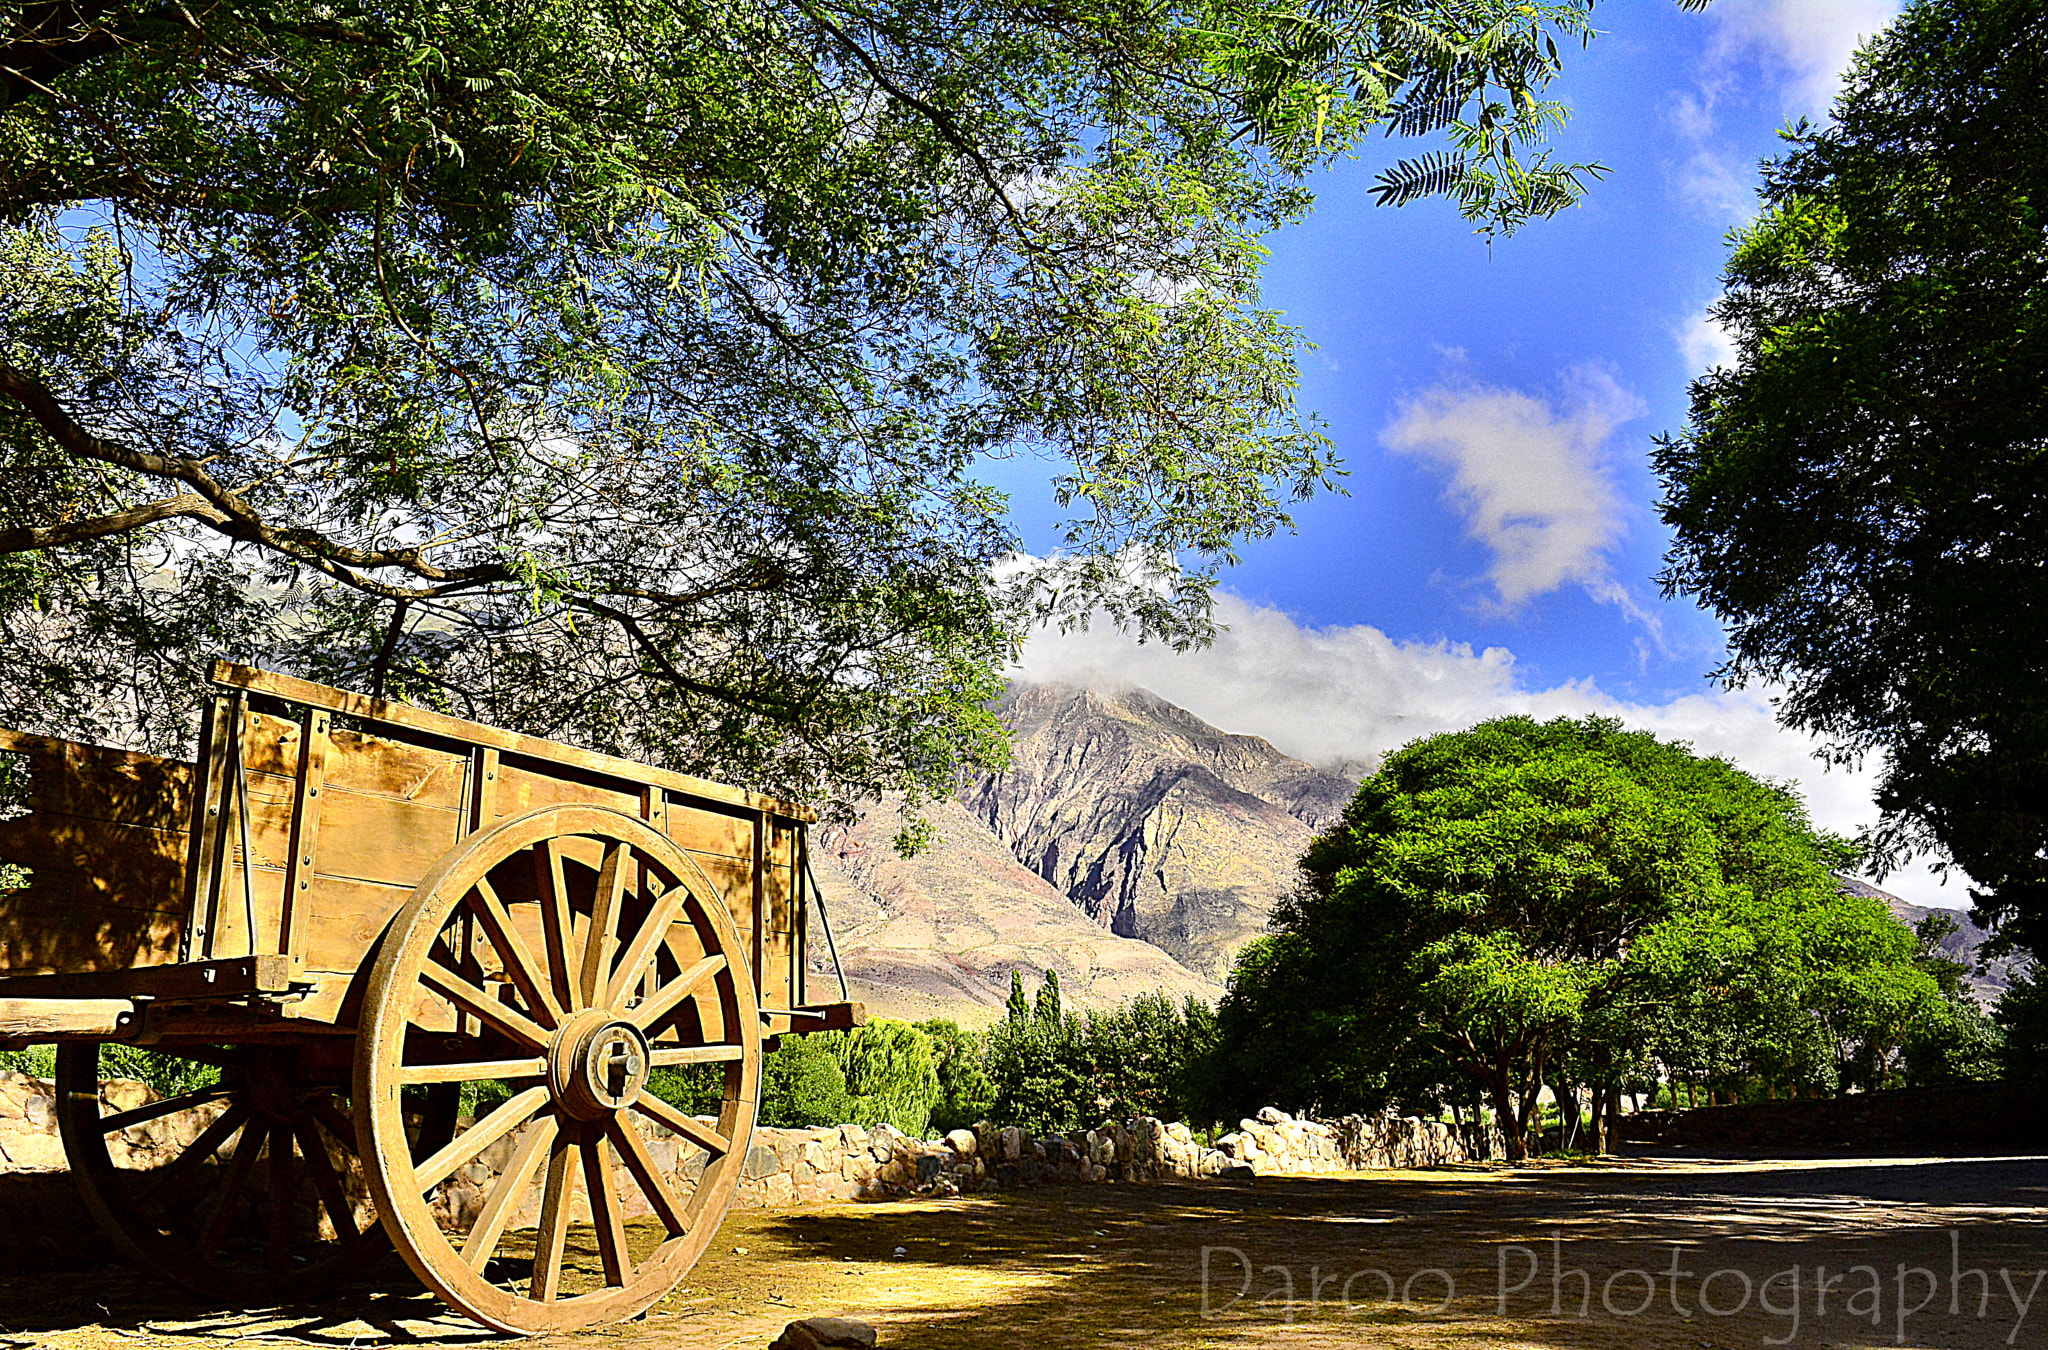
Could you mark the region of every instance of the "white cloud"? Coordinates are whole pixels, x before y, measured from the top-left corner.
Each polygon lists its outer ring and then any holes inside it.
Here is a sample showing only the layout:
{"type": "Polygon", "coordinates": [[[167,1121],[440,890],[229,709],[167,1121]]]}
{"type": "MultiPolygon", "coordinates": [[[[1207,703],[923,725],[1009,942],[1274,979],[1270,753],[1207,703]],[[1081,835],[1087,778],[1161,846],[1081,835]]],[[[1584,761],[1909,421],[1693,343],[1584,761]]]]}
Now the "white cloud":
{"type": "Polygon", "coordinates": [[[1733,336],[1704,308],[1689,319],[1678,331],[1677,341],[1689,372],[1702,373],[1717,366],[1735,364],[1736,352],[1733,336]]]}
{"type": "Polygon", "coordinates": [[[1702,147],[1691,155],[1673,174],[1673,184],[1680,198],[1702,214],[1716,221],[1731,225],[1754,218],[1759,209],[1756,176],[1749,166],[1737,163],[1727,155],[1702,147]]]}
{"type": "Polygon", "coordinates": [[[1450,481],[1445,495],[1464,518],[1467,534],[1487,546],[1494,559],[1488,574],[1501,604],[1510,607],[1571,582],[1587,586],[1604,599],[1610,588],[1605,551],[1624,530],[1624,508],[1608,473],[1604,444],[1621,424],[1641,414],[1644,406],[1601,368],[1587,367],[1570,374],[1561,408],[1520,391],[1469,383],[1440,385],[1404,402],[1398,417],[1382,434],[1383,444],[1447,472],[1450,481]]]}
{"type": "MultiPolygon", "coordinates": [[[[1381,755],[1417,737],[1516,712],[1542,717],[1602,713],[1665,737],[1687,740],[1701,753],[1721,755],[1754,774],[1799,785],[1817,825],[1849,834],[1874,821],[1874,771],[1830,767],[1814,757],[1815,741],[1777,725],[1766,693],[1713,691],[1678,696],[1661,703],[1632,703],[1610,697],[1591,682],[1575,681],[1539,690],[1524,687],[1513,655],[1504,648],[1398,641],[1368,625],[1304,628],[1283,612],[1223,592],[1216,616],[1228,628],[1205,650],[1180,655],[1157,644],[1141,644],[1105,623],[1079,633],[1038,632],[1027,644],[1016,676],[1031,682],[1103,680],[1141,685],[1226,731],[1263,736],[1288,755],[1317,763],[1376,762],[1381,755]]],[[[1968,901],[1959,883],[1943,887],[1918,864],[1883,883],[1913,903],[1961,905],[1968,901]]]]}
{"type": "Polygon", "coordinates": [[[1781,74],[1784,105],[1787,114],[1818,116],[1826,111],[1860,42],[1887,26],[1901,10],[1898,0],[1720,0],[1707,11],[1719,28],[1715,57],[1729,63],[1742,56],[1758,57],[1781,74]]]}

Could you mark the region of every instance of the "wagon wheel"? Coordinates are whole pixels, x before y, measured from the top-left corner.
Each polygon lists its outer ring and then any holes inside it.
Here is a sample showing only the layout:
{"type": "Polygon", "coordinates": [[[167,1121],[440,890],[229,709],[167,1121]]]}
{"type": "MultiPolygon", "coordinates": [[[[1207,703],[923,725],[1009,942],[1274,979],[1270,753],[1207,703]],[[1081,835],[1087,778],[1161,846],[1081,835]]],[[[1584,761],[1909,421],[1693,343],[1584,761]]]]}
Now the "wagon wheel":
{"type": "Polygon", "coordinates": [[[488,1326],[521,1335],[557,1331],[627,1318],[661,1298],[684,1276],[714,1234],[739,1179],[758,1101],[761,1032],[755,990],[733,923],[716,891],[688,855],[643,822],[603,808],[564,805],[538,810],[463,841],[433,869],[389,928],[367,989],[356,1068],[362,1150],[372,1191],[399,1253],[444,1301],[488,1326]],[[399,1094],[415,1084],[496,1080],[509,1095],[428,1159],[415,1162],[403,1147],[399,1094]],[[690,1115],[647,1090],[650,1072],[671,1065],[709,1076],[716,1123],[690,1115]],[[443,1181],[482,1177],[466,1201],[450,1199],[443,1181]],[[503,1166],[495,1178],[471,1165],[493,1147],[503,1166]],[[655,1221],[629,1234],[625,1220],[643,1212],[655,1221]],[[533,1224],[532,1240],[506,1234],[533,1224]]]}
{"type": "MultiPolygon", "coordinates": [[[[365,1264],[387,1248],[354,1158],[355,1140],[348,1100],[348,1044],[187,1046],[163,1050],[69,1042],[57,1048],[57,1112],[68,1163],[89,1209],[118,1248],[140,1267],[199,1296],[242,1306],[297,1301],[365,1272],[365,1264]],[[143,1078],[167,1090],[160,1095],[102,1086],[103,1071],[110,1078],[143,1078]]],[[[416,1147],[430,1152],[452,1134],[457,1103],[452,1090],[410,1102],[416,1147]]]]}

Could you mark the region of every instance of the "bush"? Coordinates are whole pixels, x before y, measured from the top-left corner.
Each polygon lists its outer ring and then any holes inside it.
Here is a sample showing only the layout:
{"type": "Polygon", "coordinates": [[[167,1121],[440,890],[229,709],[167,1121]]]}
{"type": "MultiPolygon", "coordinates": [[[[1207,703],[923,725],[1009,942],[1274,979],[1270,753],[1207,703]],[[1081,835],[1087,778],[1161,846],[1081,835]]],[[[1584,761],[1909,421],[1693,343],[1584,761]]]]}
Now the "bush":
{"type": "Polygon", "coordinates": [[[829,1038],[839,1033],[788,1035],[764,1063],[760,1125],[800,1128],[846,1123],[851,1117],[851,1104],[844,1070],[829,1038]]]}
{"type": "Polygon", "coordinates": [[[923,1137],[930,1126],[932,1109],[941,1099],[932,1040],[909,1023],[879,1018],[850,1032],[833,1033],[852,1107],[852,1121],[867,1128],[885,1122],[913,1137],[923,1137]]]}
{"type": "Polygon", "coordinates": [[[55,1071],[55,1046],[45,1044],[12,1051],[0,1051],[0,1071],[11,1071],[42,1079],[53,1079],[55,1071]]]}
{"type": "Polygon", "coordinates": [[[1214,1010],[1191,997],[1178,1009],[1165,995],[1144,994],[1111,1012],[1091,1012],[1084,1018],[1062,1012],[1056,978],[1051,972],[1028,1012],[1020,977],[1015,977],[1007,1014],[987,1035],[986,1066],[994,1091],[991,1119],[1040,1132],[1093,1128],[1106,1120],[1139,1114],[1194,1121],[1193,1098],[1216,1040],[1214,1010]]]}
{"type": "Polygon", "coordinates": [[[851,1122],[868,1128],[885,1122],[911,1136],[922,1137],[930,1126],[932,1110],[941,1098],[932,1039],[923,1031],[899,1020],[878,1019],[850,1032],[818,1032],[786,1035],[764,1065],[761,1125],[802,1128],[851,1122]]]}
{"type": "Polygon", "coordinates": [[[931,1020],[915,1024],[932,1041],[939,1094],[931,1110],[931,1129],[939,1135],[993,1118],[996,1092],[986,1066],[988,1036],[962,1028],[949,1020],[931,1020]]]}

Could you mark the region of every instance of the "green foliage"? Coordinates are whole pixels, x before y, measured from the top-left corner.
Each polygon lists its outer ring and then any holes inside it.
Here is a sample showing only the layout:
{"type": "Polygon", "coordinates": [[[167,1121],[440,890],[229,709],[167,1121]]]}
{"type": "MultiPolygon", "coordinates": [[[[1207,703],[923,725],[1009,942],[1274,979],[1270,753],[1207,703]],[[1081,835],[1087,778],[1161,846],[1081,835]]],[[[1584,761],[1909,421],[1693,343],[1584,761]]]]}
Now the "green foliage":
{"type": "Polygon", "coordinates": [[[1787,154],[1763,166],[1763,215],[1736,235],[1715,317],[1734,339],[1735,361],[1694,382],[1688,425],[1656,452],[1674,541],[1663,578],[1668,592],[1690,594],[1721,616],[1733,644],[1726,677],[1782,684],[1781,719],[1829,738],[1841,753],[1882,757],[1880,857],[1934,848],[1973,878],[1980,915],[2022,946],[2039,947],[2048,910],[2048,611],[2034,603],[2048,524],[2048,84],[2048,13],[2034,0],[1918,0],[1857,56],[1828,124],[1793,129],[1787,154]]]}
{"type": "Polygon", "coordinates": [[[999,1124],[1021,1126],[1035,1133],[1093,1128],[1107,1120],[1141,1114],[1195,1122],[1196,1087],[1214,1041],[1214,1013],[1192,997],[1181,1008],[1161,994],[1142,995],[1109,1012],[1091,1011],[1085,1017],[1058,1012],[1056,974],[1048,971],[1032,1013],[1022,1014],[1022,998],[1013,996],[1010,1015],[990,1029],[986,1043],[986,1073],[994,1091],[990,1119],[999,1124]]]}
{"type": "Polygon", "coordinates": [[[931,1020],[915,1024],[932,1042],[934,1068],[938,1084],[938,1095],[931,1109],[930,1125],[933,1132],[941,1134],[993,1118],[996,1093],[986,1065],[987,1037],[983,1034],[963,1029],[949,1020],[931,1020]]]}
{"type": "Polygon", "coordinates": [[[908,1135],[921,1138],[929,1128],[931,1112],[941,1096],[932,1038],[915,1026],[891,1019],[874,1019],[863,1026],[846,1033],[825,1033],[834,1037],[833,1047],[841,1059],[854,1122],[869,1127],[885,1121],[908,1135]]]}
{"type": "Polygon", "coordinates": [[[2008,989],[2002,994],[1993,1012],[2003,1038],[1997,1059],[2004,1078],[2029,1092],[2038,1101],[2048,1101],[2048,979],[2043,979],[2043,969],[2037,961],[2029,961],[2015,968],[2008,989]]]}
{"type": "Polygon", "coordinates": [[[839,1032],[785,1036],[776,1050],[765,1057],[759,1123],[770,1126],[801,1128],[849,1123],[854,1116],[844,1068],[834,1039],[839,1032]]]}
{"type": "Polygon", "coordinates": [[[1486,1103],[1519,1149],[1540,1087],[1590,1086],[1601,1105],[1660,1071],[1693,1081],[1763,1075],[1788,1084],[1855,1073],[1884,1082],[1900,1045],[1938,996],[1933,979],[1913,964],[1913,938],[1874,901],[1842,894],[1829,872],[1854,856],[1844,841],[1814,832],[1791,792],[1606,719],[1535,721],[1517,716],[1418,741],[1395,753],[1303,860],[1304,887],[1276,912],[1272,933],[1241,954],[1219,1014],[1218,1064],[1206,1080],[1211,1114],[1227,1116],[1265,1103],[1328,1112],[1486,1103]]]}
{"type": "Polygon", "coordinates": [[[31,1046],[23,1049],[0,1051],[0,1070],[15,1072],[42,1079],[53,1079],[55,1074],[55,1046],[44,1044],[31,1046]]]}
{"type": "Polygon", "coordinates": [[[1047,969],[1033,1006],[1033,1020],[1042,1027],[1055,1030],[1062,1025],[1063,1019],[1057,971],[1047,969]]]}
{"type": "Polygon", "coordinates": [[[913,1137],[923,1137],[930,1125],[933,1108],[942,1100],[933,1039],[925,1030],[891,1019],[876,1019],[850,1032],[819,1032],[787,1035],[765,1061],[760,1123],[777,1126],[804,1127],[849,1123],[872,1127],[885,1122],[913,1137]]]}
{"type": "Polygon", "coordinates": [[[1504,233],[1571,204],[1596,166],[1554,164],[1541,145],[1565,109],[1543,95],[1570,44],[1589,38],[1591,0],[1384,0],[1343,10],[1272,0],[1064,8],[900,0],[878,6],[480,4],[473,0],[227,0],[194,8],[59,6],[0,35],[0,575],[0,721],[162,748],[185,746],[207,663],[221,653],[851,810],[884,790],[942,793],[962,766],[1000,761],[1001,731],[987,705],[1030,623],[1114,621],[1179,645],[1207,639],[1212,588],[1240,542],[1288,527],[1290,503],[1335,482],[1328,442],[1295,408],[1297,334],[1258,302],[1264,235],[1308,210],[1307,174],[1376,131],[1441,139],[1443,156],[1389,172],[1385,201],[1445,192],[1480,228],[1504,233]],[[1057,557],[997,573],[1021,544],[979,460],[1040,453],[1067,519],[1057,557]]]}
{"type": "Polygon", "coordinates": [[[724,1091],[725,1069],[718,1065],[685,1065],[654,1068],[650,1071],[646,1090],[654,1096],[691,1114],[716,1116],[721,1108],[724,1091]]]}

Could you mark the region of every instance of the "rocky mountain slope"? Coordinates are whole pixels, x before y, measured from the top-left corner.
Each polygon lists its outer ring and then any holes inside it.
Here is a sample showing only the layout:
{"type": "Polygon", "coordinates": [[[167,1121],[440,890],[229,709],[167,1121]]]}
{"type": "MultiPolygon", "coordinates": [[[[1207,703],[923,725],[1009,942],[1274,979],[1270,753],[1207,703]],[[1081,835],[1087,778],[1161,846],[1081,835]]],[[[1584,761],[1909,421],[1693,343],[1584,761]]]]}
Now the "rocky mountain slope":
{"type": "MultiPolygon", "coordinates": [[[[1219,983],[1184,967],[1156,946],[1106,931],[1013,857],[1005,846],[957,802],[941,801],[926,810],[938,836],[932,847],[908,861],[895,855],[891,841],[899,824],[894,803],[886,803],[851,830],[819,829],[813,840],[813,862],[853,996],[877,1014],[913,1020],[943,1015],[972,1025],[994,1019],[1008,994],[1012,970],[1020,970],[1034,994],[1045,970],[1057,970],[1068,1007],[1108,1008],[1146,991],[1214,1000],[1221,993],[1219,983]]],[[[822,930],[814,920],[811,931],[812,997],[837,996],[822,930]]]]}
{"type": "Polygon", "coordinates": [[[1222,981],[1239,946],[1263,929],[1274,902],[1294,884],[1295,864],[1314,832],[1338,817],[1356,784],[1281,754],[1262,738],[1227,734],[1145,690],[1042,685],[1012,687],[1001,709],[1015,736],[1013,763],[1001,774],[980,776],[962,790],[962,803],[1021,862],[1093,920],[1117,935],[1148,941],[1210,980],[1222,981]]]}

